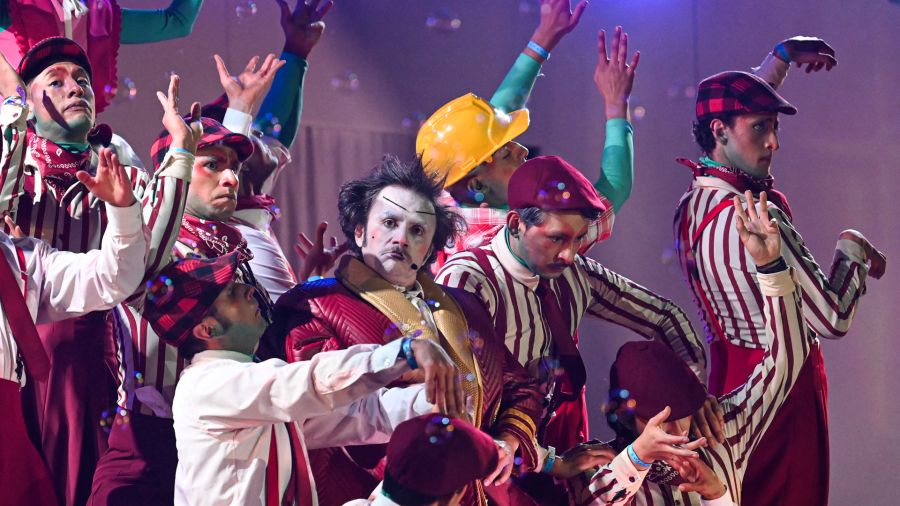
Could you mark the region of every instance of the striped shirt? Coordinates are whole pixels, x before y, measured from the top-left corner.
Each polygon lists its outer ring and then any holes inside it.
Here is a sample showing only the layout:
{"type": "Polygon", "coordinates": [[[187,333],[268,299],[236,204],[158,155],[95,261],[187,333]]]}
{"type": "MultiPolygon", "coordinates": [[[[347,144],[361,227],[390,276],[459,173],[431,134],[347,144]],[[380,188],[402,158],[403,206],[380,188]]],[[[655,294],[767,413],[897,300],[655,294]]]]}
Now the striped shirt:
{"type": "MultiPolygon", "coordinates": [[[[433,272],[437,273],[447,260],[454,254],[470,249],[487,245],[505,224],[509,210],[485,207],[462,207],[445,191],[441,196],[439,203],[450,207],[465,219],[467,227],[465,233],[455,237],[453,244],[447,246],[440,252],[432,267],[433,272]]],[[[599,216],[597,220],[591,224],[579,253],[583,255],[597,243],[604,241],[610,237],[615,219],[615,213],[613,209],[613,203],[600,193],[601,201],[607,210],[599,216]]]]}
{"type": "Polygon", "coordinates": [[[588,475],[575,478],[571,482],[578,493],[578,504],[607,505],[698,505],[740,504],[743,477],[751,455],[782,406],[795,383],[812,347],[818,345],[816,339],[805,331],[802,309],[802,288],[795,282],[796,270],[790,269],[776,273],[757,275],[764,316],[763,346],[766,351],[761,361],[743,386],[720,398],[720,403],[724,413],[726,442],[711,449],[707,447],[700,450],[701,456],[727,488],[726,496],[714,501],[701,501],[699,494],[679,492],[676,487],[661,485],[644,480],[649,470],[637,471],[624,451],[611,462],[588,475]]]}
{"type": "MultiPolygon", "coordinates": [[[[693,251],[700,286],[715,315],[715,320],[710,327],[712,315],[701,309],[700,315],[706,325],[707,339],[712,342],[716,325],[721,329],[728,341],[735,345],[755,349],[763,349],[765,328],[762,296],[755,276],[756,267],[741,243],[734,225],[734,206],[726,206],[700,233],[693,251]]],[[[863,249],[849,240],[838,240],[830,275],[826,276],[783,211],[770,204],[769,215],[778,220],[782,242],[782,256],[796,271],[799,283],[803,289],[804,315],[810,334],[828,338],[839,338],[845,335],[856,311],[858,299],[865,293],[865,280],[868,270],[863,249]]],[[[675,218],[676,241],[681,238],[681,221],[686,218],[689,237],[693,238],[705,216],[719,205],[738,194],[737,189],[715,177],[697,177],[691,189],[683,196],[675,218]]],[[[684,246],[678,250],[679,260],[684,268],[686,260],[684,246]]],[[[692,285],[695,302],[702,308],[700,296],[692,285]]]]}
{"type": "MultiPolygon", "coordinates": [[[[573,266],[565,270],[560,277],[550,281],[550,289],[556,296],[573,335],[584,315],[597,317],[626,327],[649,339],[658,339],[682,357],[700,379],[704,379],[706,357],[703,345],[693,330],[684,312],[674,304],[632,281],[611,271],[592,259],[576,255],[573,266]]],[[[448,286],[462,288],[477,295],[486,306],[493,319],[497,334],[504,336],[506,345],[521,364],[535,372],[538,361],[552,355],[552,340],[536,291],[540,279],[516,260],[510,250],[504,233],[498,233],[488,245],[482,247],[493,270],[493,276],[487,276],[472,251],[459,253],[450,258],[437,275],[437,282],[448,286]]]]}

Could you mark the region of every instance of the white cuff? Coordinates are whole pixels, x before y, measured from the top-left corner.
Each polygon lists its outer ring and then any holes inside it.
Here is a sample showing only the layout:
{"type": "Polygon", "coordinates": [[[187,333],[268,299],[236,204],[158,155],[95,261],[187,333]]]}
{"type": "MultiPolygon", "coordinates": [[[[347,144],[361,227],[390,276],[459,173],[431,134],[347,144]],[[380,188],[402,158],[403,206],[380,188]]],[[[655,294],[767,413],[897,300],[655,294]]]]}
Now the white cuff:
{"type": "Polygon", "coordinates": [[[770,274],[757,273],[757,279],[759,283],[761,291],[764,296],[775,297],[779,297],[788,295],[794,292],[795,288],[795,283],[792,274],[794,269],[790,266],[788,269],[778,272],[770,274]]]}
{"type": "Polygon", "coordinates": [[[249,114],[232,108],[228,108],[224,116],[222,124],[231,132],[245,135],[249,135],[253,117],[249,114]]]}
{"type": "Polygon", "coordinates": [[[105,207],[108,220],[108,225],[105,234],[113,234],[119,236],[126,236],[135,235],[141,233],[143,225],[141,202],[136,197],[135,200],[130,206],[124,207],[119,207],[107,204],[105,207]]]}
{"type": "Polygon", "coordinates": [[[708,500],[701,498],[701,506],[735,506],[735,504],[732,500],[729,493],[727,492],[717,499],[708,500]]]}
{"type": "Polygon", "coordinates": [[[790,68],[790,64],[775,56],[770,52],[765,58],[759,67],[752,69],[754,74],[769,83],[777,90],[783,83],[790,68]]]}
{"type": "Polygon", "coordinates": [[[174,151],[170,150],[166,154],[158,170],[158,177],[173,177],[187,182],[191,181],[193,167],[195,156],[187,152],[181,151],[174,151]]]}
{"type": "Polygon", "coordinates": [[[852,261],[854,261],[864,265],[866,264],[867,256],[862,246],[852,240],[846,239],[839,239],[835,248],[840,251],[852,261]]]}

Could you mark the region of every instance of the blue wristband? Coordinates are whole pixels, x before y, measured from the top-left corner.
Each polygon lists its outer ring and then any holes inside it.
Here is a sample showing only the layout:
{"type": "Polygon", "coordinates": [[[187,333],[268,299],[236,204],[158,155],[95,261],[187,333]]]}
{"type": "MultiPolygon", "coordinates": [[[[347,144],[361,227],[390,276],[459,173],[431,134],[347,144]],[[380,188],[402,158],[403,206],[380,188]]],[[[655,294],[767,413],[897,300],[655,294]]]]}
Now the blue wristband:
{"type": "Polygon", "coordinates": [[[545,60],[548,60],[550,57],[550,52],[535,42],[530,40],[527,45],[527,48],[530,49],[540,56],[545,60]]]}
{"type": "Polygon", "coordinates": [[[183,148],[175,147],[169,149],[169,152],[176,153],[180,153],[187,154],[193,156],[194,156],[194,153],[192,153],[188,150],[183,148]]]}
{"type": "Polygon", "coordinates": [[[774,47],[773,53],[775,56],[789,64],[790,64],[792,60],[789,55],[783,43],[779,43],[774,47]]]}
{"type": "Polygon", "coordinates": [[[545,459],[544,465],[541,470],[541,472],[546,474],[551,472],[554,464],[558,457],[556,456],[555,452],[555,448],[551,446],[548,449],[548,453],[545,459]]]}
{"type": "Polygon", "coordinates": [[[413,339],[408,337],[403,339],[401,346],[402,351],[411,370],[415,370],[419,367],[414,355],[413,351],[411,347],[413,339]]]}
{"type": "Polygon", "coordinates": [[[627,452],[629,457],[634,464],[641,467],[645,468],[649,468],[653,465],[651,463],[647,463],[640,459],[634,450],[633,445],[629,444],[627,448],[627,452]]]}

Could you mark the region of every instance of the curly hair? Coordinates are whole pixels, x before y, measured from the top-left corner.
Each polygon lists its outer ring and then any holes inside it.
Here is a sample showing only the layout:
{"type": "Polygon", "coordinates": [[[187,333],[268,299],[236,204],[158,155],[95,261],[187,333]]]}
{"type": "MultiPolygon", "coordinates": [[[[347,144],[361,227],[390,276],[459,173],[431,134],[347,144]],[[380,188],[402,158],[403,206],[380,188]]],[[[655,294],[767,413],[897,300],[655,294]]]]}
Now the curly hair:
{"type": "Polygon", "coordinates": [[[381,190],[389,186],[397,186],[415,192],[430,201],[435,209],[436,227],[432,243],[431,255],[426,259],[424,266],[430,265],[437,257],[438,252],[451,243],[456,236],[464,232],[466,227],[464,218],[449,207],[438,203],[443,187],[443,180],[425,171],[420,156],[409,162],[403,162],[393,155],[385,155],[381,162],[372,170],[368,176],[350,181],[342,185],[339,194],[338,203],[339,221],[352,253],[358,257],[362,255],[360,247],[356,244],[355,235],[357,227],[366,225],[373,202],[381,190]]]}
{"type": "Polygon", "coordinates": [[[694,139],[704,154],[709,154],[715,149],[716,143],[716,138],[710,127],[710,122],[714,119],[720,119],[724,124],[730,128],[734,126],[735,122],[736,114],[725,114],[716,118],[712,118],[703,122],[693,121],[692,131],[694,139]]]}

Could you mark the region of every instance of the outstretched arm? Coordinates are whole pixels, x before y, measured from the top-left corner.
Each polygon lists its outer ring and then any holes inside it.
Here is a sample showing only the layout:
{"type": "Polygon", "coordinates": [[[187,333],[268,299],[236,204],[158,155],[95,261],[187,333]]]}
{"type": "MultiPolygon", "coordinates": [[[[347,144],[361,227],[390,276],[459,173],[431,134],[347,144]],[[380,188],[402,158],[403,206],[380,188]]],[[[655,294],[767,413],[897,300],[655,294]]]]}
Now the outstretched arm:
{"type": "Polygon", "coordinates": [[[769,82],[776,89],[780,88],[786,76],[792,62],[799,68],[807,64],[806,73],[817,72],[824,68],[829,71],[838,63],[835,57],[835,50],[823,40],[816,37],[796,36],[778,43],[757,68],[753,69],[754,74],[769,82]]]}
{"type": "MultiPolygon", "coordinates": [[[[490,103],[499,109],[507,113],[524,107],[529,97],[541,68],[541,64],[546,60],[543,55],[530,48],[526,47],[517,59],[491,98],[490,103]]],[[[540,23],[530,39],[549,54],[566,34],[572,31],[577,25],[587,4],[587,0],[580,0],[574,9],[570,9],[570,0],[542,0],[540,9],[541,13],[540,23]]]]}
{"type": "Polygon", "coordinates": [[[122,9],[122,25],[120,40],[121,44],[139,44],[157,42],[184,37],[190,34],[204,0],[172,0],[171,4],[165,9],[152,10],[122,9]]]}

